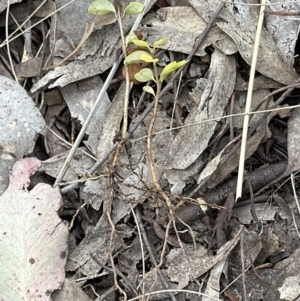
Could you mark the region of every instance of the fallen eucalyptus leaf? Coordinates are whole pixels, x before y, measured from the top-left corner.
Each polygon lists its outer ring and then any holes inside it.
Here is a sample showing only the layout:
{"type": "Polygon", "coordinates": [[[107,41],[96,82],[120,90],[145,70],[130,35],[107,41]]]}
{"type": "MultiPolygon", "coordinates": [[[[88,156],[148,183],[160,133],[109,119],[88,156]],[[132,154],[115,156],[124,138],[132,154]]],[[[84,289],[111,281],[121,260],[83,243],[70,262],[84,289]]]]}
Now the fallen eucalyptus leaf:
{"type": "Polygon", "coordinates": [[[29,176],[32,175],[40,164],[39,160],[35,158],[26,158],[15,163],[10,179],[10,183],[8,188],[0,198],[0,267],[1,271],[0,280],[0,300],[29,301],[43,300],[44,301],[51,300],[50,295],[52,291],[60,288],[64,282],[65,276],[64,268],[67,257],[68,224],[61,221],[57,214],[57,212],[62,205],[62,199],[58,188],[54,189],[50,185],[39,183],[28,193],[27,188],[30,182],[29,176]]]}

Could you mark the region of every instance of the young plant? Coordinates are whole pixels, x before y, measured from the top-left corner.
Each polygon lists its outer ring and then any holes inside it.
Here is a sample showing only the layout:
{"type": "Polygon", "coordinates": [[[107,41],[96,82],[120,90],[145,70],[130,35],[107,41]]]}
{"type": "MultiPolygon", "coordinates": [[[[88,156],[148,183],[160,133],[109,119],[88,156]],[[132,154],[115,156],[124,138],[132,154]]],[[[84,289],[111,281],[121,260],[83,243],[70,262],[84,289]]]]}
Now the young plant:
{"type": "MultiPolygon", "coordinates": [[[[115,18],[118,22],[119,27],[122,41],[122,45],[123,53],[126,60],[126,43],[123,30],[122,23],[122,18],[127,14],[137,14],[143,11],[144,7],[143,3],[136,2],[132,2],[127,5],[121,13],[122,7],[119,2],[120,1],[115,1],[115,5],[111,2],[107,0],[97,0],[92,2],[88,9],[88,13],[93,15],[104,16],[114,15],[115,18]]],[[[126,87],[124,103],[123,122],[122,135],[122,139],[126,139],[125,138],[127,132],[128,122],[128,104],[129,100],[130,84],[128,67],[125,65],[125,73],[126,87]]]]}
{"type": "MultiPolygon", "coordinates": [[[[151,47],[147,42],[140,39],[134,32],[130,32],[126,39],[124,37],[122,22],[122,18],[127,14],[136,14],[142,11],[144,8],[143,4],[136,2],[131,2],[121,13],[121,7],[118,3],[118,0],[114,6],[109,0],[95,0],[90,6],[88,10],[89,13],[94,15],[105,16],[110,14],[114,15],[119,25],[122,41],[122,45],[124,57],[124,61],[126,85],[126,89],[124,103],[124,112],[122,136],[124,140],[127,132],[128,107],[130,84],[130,77],[132,81],[143,82],[154,81],[156,85],[156,93],[151,86],[147,85],[143,87],[143,90],[153,95],[154,97],[154,107],[153,116],[149,127],[147,141],[147,154],[149,165],[151,172],[154,186],[161,194],[166,201],[170,209],[171,205],[169,199],[160,187],[155,170],[152,152],[152,143],[153,129],[156,118],[158,107],[160,93],[162,84],[166,77],[186,63],[186,61],[172,62],[165,66],[162,71],[158,74],[157,63],[159,61],[155,56],[156,48],[165,43],[168,38],[161,39],[157,41],[151,47]],[[151,64],[152,63],[153,69],[146,67],[141,67],[145,64],[151,64]],[[135,45],[137,47],[128,49],[130,43],[135,45]],[[133,73],[134,80],[131,73],[129,74],[129,67],[133,73]]],[[[118,156],[118,154],[116,154],[113,166],[118,156]]],[[[120,151],[120,147],[116,152],[120,151]]]]}
{"type": "Polygon", "coordinates": [[[161,194],[166,201],[169,208],[171,208],[170,200],[167,196],[162,190],[159,184],[156,173],[154,165],[154,161],[152,151],[152,142],[153,130],[156,118],[158,107],[160,94],[162,83],[166,78],[166,77],[186,63],[186,61],[184,60],[177,62],[175,61],[170,63],[164,67],[160,74],[158,73],[157,64],[159,60],[155,58],[155,54],[156,48],[166,42],[168,38],[166,38],[159,40],[154,43],[153,47],[146,42],[139,39],[132,33],[130,33],[126,40],[126,45],[132,43],[139,47],[146,49],[144,50],[138,50],[128,55],[124,61],[124,64],[131,64],[152,63],[153,67],[153,70],[147,67],[142,69],[134,75],[135,79],[140,82],[154,81],[156,85],[156,93],[150,85],[145,85],[143,88],[144,91],[149,93],[154,96],[154,107],[152,119],[150,123],[148,132],[147,141],[147,154],[149,165],[151,172],[153,183],[155,187],[161,194]]]}

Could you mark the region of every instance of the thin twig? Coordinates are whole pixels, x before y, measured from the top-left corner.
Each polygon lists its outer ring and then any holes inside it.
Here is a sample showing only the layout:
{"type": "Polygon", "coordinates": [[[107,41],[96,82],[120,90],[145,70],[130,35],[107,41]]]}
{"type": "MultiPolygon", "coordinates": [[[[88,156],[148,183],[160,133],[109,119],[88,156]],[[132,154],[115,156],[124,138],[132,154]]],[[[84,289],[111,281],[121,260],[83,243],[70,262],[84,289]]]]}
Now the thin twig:
{"type": "MultiPolygon", "coordinates": [[[[7,45],[7,52],[11,68],[15,81],[18,83],[18,79],[16,74],[15,71],[14,65],[12,60],[10,50],[10,46],[8,42],[7,45]]],[[[6,22],[5,31],[6,39],[8,39],[8,32],[9,28],[8,24],[9,14],[10,4],[10,0],[7,0],[6,17],[6,22]]]]}
{"type": "Polygon", "coordinates": [[[240,241],[240,253],[242,273],[242,282],[243,290],[244,300],[246,301],[248,300],[247,295],[246,285],[245,272],[245,264],[244,251],[243,246],[244,248],[244,230],[241,234],[240,241]]]}
{"type": "MultiPolygon", "coordinates": [[[[75,1],[76,0],[72,0],[68,3],[67,3],[55,11],[51,13],[34,24],[25,30],[20,33],[16,35],[14,35],[18,30],[20,28],[18,28],[8,37],[6,39],[1,45],[0,43],[0,49],[8,43],[14,40],[20,36],[24,34],[24,32],[36,26],[56,13],[61,10],[75,1]]],[[[33,12],[32,13],[30,17],[32,17],[41,6],[46,2],[48,1],[44,0],[44,2],[33,12]]],[[[21,27],[28,21],[26,20],[19,26],[21,27]]],[[[7,0],[9,1],[11,0],[7,0]]]]}
{"type": "MultiPolygon", "coordinates": [[[[143,241],[141,233],[141,227],[135,212],[131,204],[129,204],[131,211],[135,220],[138,232],[140,244],[141,244],[141,248],[142,262],[142,274],[144,280],[145,274],[145,259],[143,241]]],[[[143,296],[142,300],[144,300],[145,288],[145,284],[143,281],[142,286],[142,292],[143,296]]]]}
{"type": "Polygon", "coordinates": [[[257,28],[253,51],[249,81],[247,97],[246,101],[245,110],[246,115],[244,117],[243,129],[241,145],[240,156],[238,171],[237,185],[236,194],[236,202],[242,195],[242,191],[244,171],[244,167],[246,150],[248,134],[248,130],[250,118],[251,105],[253,90],[254,81],[258,54],[260,39],[263,23],[264,17],[264,13],[266,0],[261,1],[262,7],[261,5],[260,11],[257,28]]]}

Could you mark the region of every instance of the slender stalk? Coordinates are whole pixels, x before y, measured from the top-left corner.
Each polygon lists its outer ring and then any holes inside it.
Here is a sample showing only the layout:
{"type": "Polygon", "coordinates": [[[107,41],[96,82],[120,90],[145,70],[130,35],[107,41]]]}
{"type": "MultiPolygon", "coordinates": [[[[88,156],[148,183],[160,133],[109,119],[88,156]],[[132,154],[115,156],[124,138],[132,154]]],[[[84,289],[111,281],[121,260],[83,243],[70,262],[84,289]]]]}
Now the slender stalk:
{"type": "Polygon", "coordinates": [[[148,161],[152,177],[153,183],[155,187],[158,191],[161,191],[161,187],[160,187],[155,169],[153,156],[152,149],[152,143],[153,131],[156,118],[157,114],[159,100],[161,88],[161,82],[159,81],[157,68],[156,63],[153,63],[154,75],[155,75],[157,91],[156,92],[154,102],[153,114],[149,127],[147,139],[147,153],[148,161]]]}
{"type": "MultiPolygon", "coordinates": [[[[123,117],[122,135],[122,139],[125,139],[127,131],[128,125],[128,108],[130,89],[130,82],[128,66],[127,64],[124,64],[126,77],[125,75],[125,93],[124,98],[123,117]]],[[[122,19],[119,6],[118,7],[117,14],[117,18],[119,26],[122,42],[122,47],[124,58],[125,60],[127,56],[127,54],[126,44],[125,40],[123,28],[122,23],[122,19]]]]}
{"type": "Polygon", "coordinates": [[[251,66],[249,82],[247,97],[246,102],[245,111],[246,115],[244,117],[243,129],[241,145],[240,158],[239,163],[237,183],[236,196],[236,202],[242,195],[242,190],[244,174],[244,169],[245,157],[247,142],[249,122],[250,118],[251,104],[253,89],[254,80],[258,54],[260,39],[261,32],[263,24],[266,0],[261,0],[261,7],[258,22],[255,40],[254,44],[252,61],[251,66]]]}
{"type": "Polygon", "coordinates": [[[169,219],[171,223],[174,219],[174,216],[172,207],[170,199],[165,192],[161,189],[158,178],[156,173],[153,156],[152,147],[153,130],[157,115],[159,100],[161,92],[161,83],[159,79],[157,67],[156,63],[155,62],[153,63],[154,75],[155,77],[157,90],[155,96],[153,114],[149,127],[147,139],[147,155],[149,166],[151,173],[153,183],[155,188],[160,194],[165,201],[168,207],[169,211],[169,219]]]}

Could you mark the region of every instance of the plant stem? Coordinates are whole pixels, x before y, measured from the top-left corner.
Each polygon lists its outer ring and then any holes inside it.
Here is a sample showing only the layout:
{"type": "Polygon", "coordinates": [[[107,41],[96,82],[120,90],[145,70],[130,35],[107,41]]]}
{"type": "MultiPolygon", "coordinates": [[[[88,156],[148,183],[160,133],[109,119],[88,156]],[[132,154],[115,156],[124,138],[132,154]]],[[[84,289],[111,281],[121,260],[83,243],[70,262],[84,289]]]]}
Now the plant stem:
{"type": "MultiPolygon", "coordinates": [[[[122,135],[122,139],[126,139],[125,138],[127,132],[128,124],[128,108],[130,89],[130,83],[128,65],[124,63],[126,77],[125,75],[125,94],[124,98],[123,117],[122,135]]],[[[127,55],[126,43],[125,40],[124,33],[122,25],[122,20],[119,5],[118,7],[117,14],[117,18],[119,26],[122,42],[122,48],[124,56],[124,59],[126,59],[127,55]]]]}
{"type": "Polygon", "coordinates": [[[153,64],[154,73],[157,87],[157,90],[155,96],[153,114],[149,127],[147,139],[147,155],[149,166],[151,173],[153,183],[156,190],[158,191],[165,201],[168,207],[169,211],[169,217],[170,221],[174,221],[174,216],[172,208],[170,199],[167,195],[162,189],[159,183],[155,168],[152,149],[152,142],[154,125],[156,120],[158,108],[159,100],[161,92],[161,83],[159,79],[157,67],[155,61],[153,64]]]}
{"type": "Polygon", "coordinates": [[[161,188],[158,181],[157,175],[155,169],[153,156],[152,149],[152,141],[154,125],[155,123],[157,114],[159,99],[161,88],[161,82],[159,81],[157,68],[156,63],[153,63],[154,73],[156,81],[157,89],[156,93],[155,94],[154,104],[153,115],[149,126],[147,140],[147,153],[148,161],[152,177],[153,183],[156,189],[160,192],[161,188]]]}

